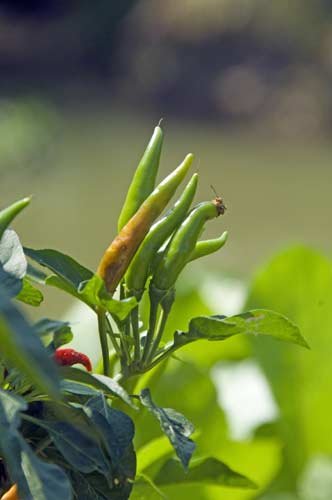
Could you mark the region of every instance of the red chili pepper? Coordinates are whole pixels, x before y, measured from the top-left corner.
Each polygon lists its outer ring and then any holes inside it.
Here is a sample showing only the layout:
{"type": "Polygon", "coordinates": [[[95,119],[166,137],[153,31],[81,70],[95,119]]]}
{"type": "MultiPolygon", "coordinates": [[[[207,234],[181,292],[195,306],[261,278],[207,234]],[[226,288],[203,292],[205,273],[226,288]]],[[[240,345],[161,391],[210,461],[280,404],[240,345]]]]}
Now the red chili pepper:
{"type": "Polygon", "coordinates": [[[58,365],[63,366],[71,366],[75,364],[80,364],[84,365],[88,372],[92,371],[92,368],[90,360],[88,356],[73,349],[67,348],[63,349],[57,349],[54,354],[53,358],[58,365]]]}

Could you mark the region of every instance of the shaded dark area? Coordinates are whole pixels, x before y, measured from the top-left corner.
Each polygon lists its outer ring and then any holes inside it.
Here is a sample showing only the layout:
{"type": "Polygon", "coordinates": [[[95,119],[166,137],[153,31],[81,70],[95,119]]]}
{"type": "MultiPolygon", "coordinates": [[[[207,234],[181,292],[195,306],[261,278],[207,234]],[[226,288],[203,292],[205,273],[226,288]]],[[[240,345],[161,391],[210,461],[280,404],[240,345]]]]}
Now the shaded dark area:
{"type": "Polygon", "coordinates": [[[160,109],[179,117],[221,121],[226,125],[245,127],[259,124],[273,132],[286,136],[307,137],[330,132],[332,99],[330,91],[332,68],[332,4],[324,0],[293,1],[291,6],[285,0],[270,2],[268,6],[256,0],[246,2],[223,0],[219,2],[212,0],[176,4],[169,0],[162,2],[128,0],[119,2],[102,0],[94,1],[33,0],[29,2],[7,0],[0,3],[0,28],[1,32],[0,67],[3,77],[2,87],[11,94],[28,86],[62,94],[68,84],[75,95],[75,87],[89,86],[97,99],[101,92],[106,99],[121,99],[138,109],[160,109]]]}

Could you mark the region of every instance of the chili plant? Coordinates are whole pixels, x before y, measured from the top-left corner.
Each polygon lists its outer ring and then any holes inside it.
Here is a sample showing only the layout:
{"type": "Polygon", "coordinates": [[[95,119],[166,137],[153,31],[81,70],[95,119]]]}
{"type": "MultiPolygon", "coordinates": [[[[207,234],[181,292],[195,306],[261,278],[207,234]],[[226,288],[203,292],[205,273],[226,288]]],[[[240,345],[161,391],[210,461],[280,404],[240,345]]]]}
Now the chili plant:
{"type": "Polygon", "coordinates": [[[176,330],[170,341],[164,341],[164,333],[176,296],[177,284],[183,270],[190,262],[220,250],[226,244],[227,232],[211,240],[199,240],[206,224],[218,223],[227,208],[220,197],[193,205],[199,175],[194,173],[172,207],[162,214],[191,167],[194,155],[188,154],[181,164],[155,187],[163,141],[163,131],[157,126],[135,173],[118,221],[118,233],[106,250],[94,272],[58,250],[22,248],[19,237],[8,225],[30,202],[29,197],[17,202],[0,212],[0,487],[4,499],[17,498],[28,500],[130,498],[134,484],[145,481],[156,494],[164,498],[163,485],[204,482],[235,488],[254,488],[255,484],[248,478],[232,469],[215,457],[198,457],[191,462],[195,448],[193,424],[178,411],[157,406],[158,394],[152,396],[149,387],[142,386],[146,372],[162,377],[167,361],[177,351],[196,341],[223,341],[235,335],[266,335],[308,347],[295,324],[281,315],[270,310],[257,309],[230,317],[220,315],[192,317],[186,331],[176,330]],[[27,321],[15,302],[21,301],[36,307],[44,300],[39,285],[55,287],[81,301],[96,314],[96,335],[100,342],[102,358],[98,366],[92,367],[88,355],[63,346],[73,339],[70,323],[45,318],[32,325],[27,321]],[[149,477],[140,463],[136,464],[134,430],[145,408],[156,418],[174,450],[177,460],[168,454],[156,456],[154,470],[149,477]],[[149,306],[148,319],[142,313],[147,299],[149,306]]]}

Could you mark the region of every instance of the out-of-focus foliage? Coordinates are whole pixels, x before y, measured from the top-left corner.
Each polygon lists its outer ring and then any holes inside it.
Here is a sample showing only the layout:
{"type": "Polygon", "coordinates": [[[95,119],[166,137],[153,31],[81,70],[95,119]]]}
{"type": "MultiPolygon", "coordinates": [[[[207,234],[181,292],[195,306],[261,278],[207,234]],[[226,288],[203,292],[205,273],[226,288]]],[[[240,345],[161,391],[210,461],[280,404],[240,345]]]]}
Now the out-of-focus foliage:
{"type": "Polygon", "coordinates": [[[51,105],[46,105],[40,100],[28,98],[22,99],[15,98],[0,99],[0,171],[1,175],[6,175],[5,168],[9,167],[19,169],[27,168],[28,164],[33,171],[34,165],[32,164],[47,152],[58,131],[58,125],[57,116],[51,105]]]}
{"type": "MultiPolygon", "coordinates": [[[[277,428],[284,445],[284,458],[282,470],[276,483],[272,489],[279,492],[299,489],[303,499],[326,498],[330,496],[313,496],[312,485],[320,474],[326,478],[331,476],[325,471],[331,467],[328,458],[332,451],[331,394],[332,386],[331,369],[332,281],[331,263],[327,258],[312,250],[298,247],[287,251],[274,258],[267,267],[257,275],[252,286],[249,299],[250,307],[272,307],[292,318],[300,327],[311,348],[310,353],[288,347],[286,350],[281,344],[272,343],[268,340],[259,342],[253,340],[254,353],[266,373],[276,399],[280,407],[280,420],[277,428]]],[[[329,488],[327,480],[322,480],[326,485],[316,485],[316,491],[324,491],[329,488]]]]}

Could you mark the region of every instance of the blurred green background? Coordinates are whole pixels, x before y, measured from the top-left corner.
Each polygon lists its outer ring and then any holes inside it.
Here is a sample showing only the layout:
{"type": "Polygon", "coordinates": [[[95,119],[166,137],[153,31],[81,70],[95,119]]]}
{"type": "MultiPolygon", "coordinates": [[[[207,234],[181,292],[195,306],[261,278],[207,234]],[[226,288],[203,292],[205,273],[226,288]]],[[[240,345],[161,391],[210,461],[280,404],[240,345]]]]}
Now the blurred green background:
{"type": "MultiPolygon", "coordinates": [[[[154,126],[162,116],[165,139],[160,178],[177,165],[188,151],[195,153],[195,167],[201,178],[197,200],[212,198],[211,183],[229,207],[225,217],[206,231],[207,236],[218,235],[226,228],[231,235],[224,251],[206,260],[204,273],[193,263],[179,294],[188,306],[187,316],[179,309],[174,315],[174,325],[185,324],[190,313],[240,311],[245,299],[245,285],[255,277],[247,298],[250,306],[272,308],[286,314],[299,324],[312,347],[311,353],[263,339],[252,343],[238,339],[225,344],[188,349],[185,355],[189,365],[176,364],[161,383],[162,402],[183,410],[202,431],[199,451],[217,455],[241,472],[246,473],[262,486],[259,493],[203,488],[193,491],[196,499],[331,500],[332,451],[330,343],[331,333],[331,265],[326,256],[331,252],[330,224],[331,216],[332,3],[328,0],[188,0],[183,2],[142,0],[80,0],[7,0],[0,3],[0,165],[1,207],[28,194],[34,194],[33,203],[15,226],[24,244],[36,248],[58,248],[93,269],[116,231],[116,221],[130,178],[154,126]],[[208,371],[220,359],[231,362],[249,358],[264,371],[281,414],[275,423],[261,427],[241,442],[231,436],[208,371]],[[182,371],[199,395],[199,404],[193,400],[185,386],[169,399],[169,387],[182,371]],[[280,253],[268,266],[263,265],[274,253],[280,253]],[[282,250],[298,243],[317,250],[297,246],[292,250],[282,250]],[[218,279],[230,286],[218,289],[218,279]],[[234,297],[230,306],[223,294],[234,297]]],[[[64,314],[69,303],[50,291],[40,313],[49,315],[64,314]]]]}

